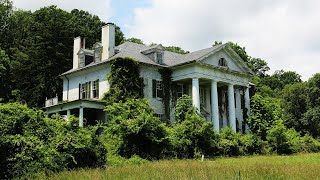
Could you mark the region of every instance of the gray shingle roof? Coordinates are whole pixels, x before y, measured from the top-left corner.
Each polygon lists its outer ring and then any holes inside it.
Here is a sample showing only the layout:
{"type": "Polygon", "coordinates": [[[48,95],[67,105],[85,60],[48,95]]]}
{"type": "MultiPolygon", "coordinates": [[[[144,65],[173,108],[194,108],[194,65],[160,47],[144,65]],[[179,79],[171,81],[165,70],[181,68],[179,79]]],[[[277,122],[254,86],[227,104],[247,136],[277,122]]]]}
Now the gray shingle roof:
{"type": "Polygon", "coordinates": [[[60,75],[60,76],[64,75],[69,74],[76,71],[80,71],[84,69],[92,67],[97,66],[100,64],[106,63],[113,59],[117,57],[130,57],[140,62],[152,65],[164,67],[168,67],[177,66],[195,61],[201,60],[201,59],[214,51],[224,47],[227,44],[218,45],[208,48],[196,51],[186,54],[180,54],[168,51],[163,51],[163,64],[162,65],[158,64],[153,60],[146,55],[142,53],[153,48],[156,48],[160,45],[156,45],[151,47],[144,45],[139,44],[130,42],[126,42],[116,47],[115,48],[117,53],[112,57],[107,60],[102,60],[101,62],[97,63],[90,64],[82,68],[73,70],[73,69],[66,72],[60,75]]]}

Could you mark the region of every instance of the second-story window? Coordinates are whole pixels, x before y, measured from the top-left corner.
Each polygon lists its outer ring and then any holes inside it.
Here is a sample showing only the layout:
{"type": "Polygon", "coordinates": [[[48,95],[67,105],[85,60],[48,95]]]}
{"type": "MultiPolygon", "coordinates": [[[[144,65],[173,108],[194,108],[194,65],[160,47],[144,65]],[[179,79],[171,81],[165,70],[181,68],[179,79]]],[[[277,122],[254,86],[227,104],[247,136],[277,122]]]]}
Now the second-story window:
{"type": "Polygon", "coordinates": [[[98,99],[99,97],[99,80],[95,80],[97,81],[93,81],[92,84],[92,98],[94,98],[98,99]]]}
{"type": "Polygon", "coordinates": [[[85,82],[87,83],[80,84],[80,99],[89,99],[90,97],[90,90],[91,82],[85,82]]]}
{"type": "Polygon", "coordinates": [[[153,97],[156,98],[163,98],[163,92],[164,94],[163,90],[163,86],[162,81],[157,80],[153,80],[153,97]]]}
{"type": "Polygon", "coordinates": [[[156,60],[158,64],[163,64],[163,53],[156,53],[156,60]]]}

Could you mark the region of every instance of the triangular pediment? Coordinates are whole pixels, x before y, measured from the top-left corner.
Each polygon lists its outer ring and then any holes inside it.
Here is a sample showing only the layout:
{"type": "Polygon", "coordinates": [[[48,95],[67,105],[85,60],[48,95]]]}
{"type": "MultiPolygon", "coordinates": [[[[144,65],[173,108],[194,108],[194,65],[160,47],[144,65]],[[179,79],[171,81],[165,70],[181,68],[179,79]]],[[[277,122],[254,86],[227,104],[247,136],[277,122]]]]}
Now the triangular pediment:
{"type": "Polygon", "coordinates": [[[211,52],[201,58],[202,59],[197,60],[201,63],[210,65],[219,68],[227,69],[228,70],[240,72],[240,73],[253,74],[253,73],[250,68],[248,68],[247,64],[241,59],[234,50],[232,50],[226,43],[226,45],[211,52]]]}

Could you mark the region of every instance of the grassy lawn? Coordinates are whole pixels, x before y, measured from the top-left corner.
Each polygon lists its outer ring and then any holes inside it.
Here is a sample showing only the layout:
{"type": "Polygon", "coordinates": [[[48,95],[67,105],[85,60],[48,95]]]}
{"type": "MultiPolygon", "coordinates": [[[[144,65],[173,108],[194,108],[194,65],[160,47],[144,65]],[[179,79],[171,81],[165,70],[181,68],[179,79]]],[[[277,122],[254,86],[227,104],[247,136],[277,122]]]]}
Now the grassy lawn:
{"type": "Polygon", "coordinates": [[[50,177],[52,179],[74,179],[78,180],[87,179],[149,179],[313,179],[320,179],[320,153],[314,154],[303,154],[288,156],[256,156],[232,158],[220,158],[202,161],[196,160],[164,160],[145,163],[141,165],[129,165],[118,167],[111,167],[104,169],[68,171],[63,172],[50,177]]]}

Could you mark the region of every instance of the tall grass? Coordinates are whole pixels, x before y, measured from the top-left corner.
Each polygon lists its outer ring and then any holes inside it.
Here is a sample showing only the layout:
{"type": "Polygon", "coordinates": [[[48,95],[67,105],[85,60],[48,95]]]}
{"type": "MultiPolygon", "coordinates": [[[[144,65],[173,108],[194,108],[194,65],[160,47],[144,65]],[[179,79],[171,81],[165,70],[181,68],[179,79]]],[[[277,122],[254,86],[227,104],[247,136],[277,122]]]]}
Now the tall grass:
{"type": "Polygon", "coordinates": [[[109,167],[105,169],[82,170],[72,171],[66,171],[49,177],[49,179],[74,179],[78,180],[87,179],[164,179],[320,179],[320,153],[315,154],[302,154],[290,156],[256,156],[232,158],[220,158],[202,161],[198,160],[165,160],[145,163],[140,165],[127,165],[119,167],[109,167]]]}

